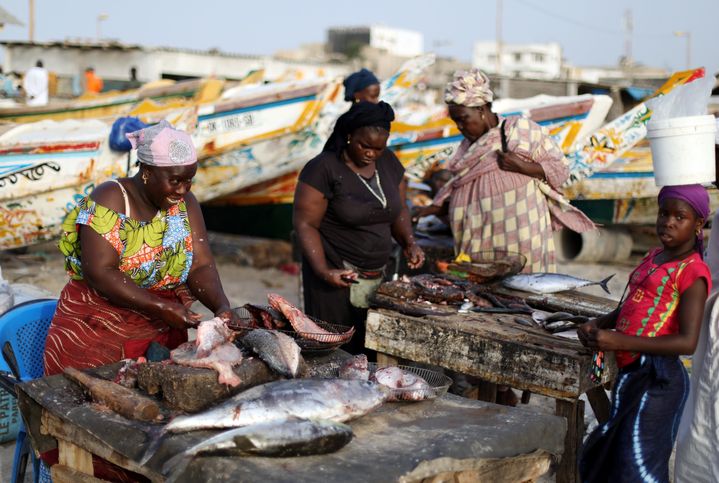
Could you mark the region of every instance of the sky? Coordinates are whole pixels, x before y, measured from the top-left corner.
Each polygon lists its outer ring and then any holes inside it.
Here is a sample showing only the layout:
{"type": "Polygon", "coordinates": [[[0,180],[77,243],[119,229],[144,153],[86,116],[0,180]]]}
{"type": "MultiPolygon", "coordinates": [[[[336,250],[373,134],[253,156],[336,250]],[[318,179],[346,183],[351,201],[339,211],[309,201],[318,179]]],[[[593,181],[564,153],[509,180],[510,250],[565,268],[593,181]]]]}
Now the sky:
{"type": "MultiPolygon", "coordinates": [[[[99,14],[107,14],[107,19],[100,22],[101,36],[125,42],[154,46],[182,47],[203,50],[213,48],[240,54],[269,55],[279,50],[296,48],[299,44],[324,42],[327,28],[335,26],[358,26],[376,24],[419,31],[424,35],[425,50],[471,62],[473,42],[496,39],[497,5],[502,4],[501,38],[505,43],[560,42],[566,62],[580,66],[614,66],[625,51],[624,16],[629,8],[633,19],[632,58],[645,65],[676,70],[686,68],[687,37],[676,37],[674,31],[691,32],[691,64],[716,70],[719,65],[719,0],[601,0],[456,0],[449,2],[438,0],[366,0],[359,2],[336,0],[194,0],[35,0],[36,40],[45,41],[73,38],[95,39],[99,14]]],[[[27,25],[29,0],[1,0],[0,5],[27,25]]],[[[27,27],[7,26],[0,33],[0,40],[28,40],[27,27]]]]}

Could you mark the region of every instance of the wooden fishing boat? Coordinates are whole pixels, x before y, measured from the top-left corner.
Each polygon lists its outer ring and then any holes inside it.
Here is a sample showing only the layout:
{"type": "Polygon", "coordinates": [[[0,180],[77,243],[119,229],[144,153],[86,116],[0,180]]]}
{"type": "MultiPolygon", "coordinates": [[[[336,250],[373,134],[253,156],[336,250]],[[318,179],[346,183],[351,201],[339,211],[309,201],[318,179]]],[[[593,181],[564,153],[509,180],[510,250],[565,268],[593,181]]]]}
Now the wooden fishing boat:
{"type": "Polygon", "coordinates": [[[213,96],[217,96],[221,90],[223,81],[212,79],[201,79],[176,82],[164,81],[149,84],[137,89],[125,91],[115,91],[68,100],[53,100],[50,104],[43,106],[21,106],[4,108],[0,109],[0,122],[27,123],[48,120],[107,118],[115,118],[126,114],[142,100],[149,100],[170,105],[180,102],[185,104],[210,101],[213,96]]]}
{"type": "MultiPolygon", "coordinates": [[[[200,201],[206,201],[297,170],[320,151],[344,105],[340,79],[241,86],[236,89],[229,89],[216,101],[201,104],[164,106],[147,101],[130,111],[151,122],[165,118],[191,133],[198,153],[199,165],[192,191],[200,201]]],[[[135,174],[136,154],[112,151],[108,145],[109,123],[99,120],[72,120],[68,121],[49,121],[5,127],[0,139],[0,216],[0,249],[20,247],[58,236],[62,220],[78,199],[89,194],[96,185],[110,178],[135,174]]],[[[389,93],[398,93],[418,80],[427,63],[426,58],[406,63],[388,88],[389,93]]]]}

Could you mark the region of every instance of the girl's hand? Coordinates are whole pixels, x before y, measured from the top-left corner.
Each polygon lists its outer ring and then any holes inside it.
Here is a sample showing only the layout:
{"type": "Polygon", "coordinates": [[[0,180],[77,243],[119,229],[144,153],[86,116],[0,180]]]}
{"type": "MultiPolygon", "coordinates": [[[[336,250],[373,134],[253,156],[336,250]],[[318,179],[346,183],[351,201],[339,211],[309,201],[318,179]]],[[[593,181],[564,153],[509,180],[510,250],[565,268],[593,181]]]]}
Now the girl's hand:
{"type": "Polygon", "coordinates": [[[423,251],[416,243],[413,243],[404,249],[404,254],[407,260],[408,267],[411,269],[415,269],[421,267],[424,263],[425,259],[425,255],[423,251]]]}
{"type": "Polygon", "coordinates": [[[348,288],[358,276],[358,274],[352,270],[348,269],[332,269],[320,274],[320,277],[327,283],[332,286],[339,288],[348,288]]]}
{"type": "Polygon", "coordinates": [[[577,332],[579,340],[585,347],[589,347],[589,338],[591,333],[595,332],[597,328],[597,324],[596,319],[592,319],[586,323],[579,326],[577,332]]]}
{"type": "MultiPolygon", "coordinates": [[[[621,350],[622,348],[619,343],[619,338],[622,336],[611,330],[599,329],[595,326],[587,327],[586,338],[586,342],[582,342],[585,346],[594,350],[609,351],[614,351],[621,350]]],[[[590,323],[584,324],[586,325],[592,324],[590,323]]]]}

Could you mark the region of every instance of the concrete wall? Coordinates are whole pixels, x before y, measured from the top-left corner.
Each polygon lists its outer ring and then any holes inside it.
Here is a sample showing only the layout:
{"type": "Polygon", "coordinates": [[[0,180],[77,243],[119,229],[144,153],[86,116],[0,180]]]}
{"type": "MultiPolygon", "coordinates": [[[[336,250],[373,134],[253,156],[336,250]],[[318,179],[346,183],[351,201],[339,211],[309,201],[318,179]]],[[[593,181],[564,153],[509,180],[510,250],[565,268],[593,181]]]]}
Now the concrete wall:
{"type": "Polygon", "coordinates": [[[423,35],[419,32],[382,26],[372,26],[370,30],[370,46],[380,49],[386,50],[389,54],[397,56],[412,57],[423,54],[424,46],[423,35]]]}

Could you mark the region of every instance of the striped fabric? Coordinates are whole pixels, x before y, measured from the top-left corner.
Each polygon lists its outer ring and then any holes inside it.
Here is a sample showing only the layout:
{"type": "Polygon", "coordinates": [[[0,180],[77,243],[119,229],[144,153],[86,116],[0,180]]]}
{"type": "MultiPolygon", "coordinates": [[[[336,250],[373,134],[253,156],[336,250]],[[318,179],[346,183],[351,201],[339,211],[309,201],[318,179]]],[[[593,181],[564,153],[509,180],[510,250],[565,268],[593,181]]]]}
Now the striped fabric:
{"type": "MultiPolygon", "coordinates": [[[[135,358],[144,355],[151,342],[155,341],[171,349],[176,347],[187,340],[187,330],[170,329],[164,322],[151,320],[135,310],[116,306],[103,297],[83,281],[71,280],[64,288],[61,293],[56,312],[49,329],[44,356],[45,375],[60,374],[66,366],[81,369],[96,367],[116,362],[126,358],[135,358]]],[[[172,290],[161,290],[153,291],[154,295],[175,302],[181,303],[189,308],[194,300],[185,284],[172,290]]]]}

